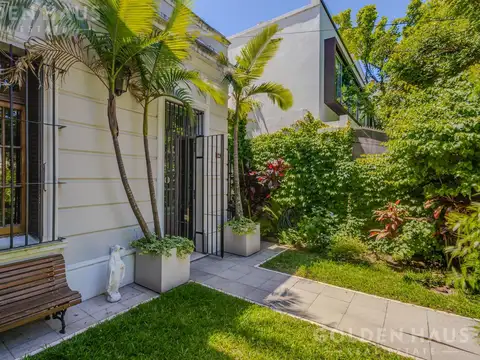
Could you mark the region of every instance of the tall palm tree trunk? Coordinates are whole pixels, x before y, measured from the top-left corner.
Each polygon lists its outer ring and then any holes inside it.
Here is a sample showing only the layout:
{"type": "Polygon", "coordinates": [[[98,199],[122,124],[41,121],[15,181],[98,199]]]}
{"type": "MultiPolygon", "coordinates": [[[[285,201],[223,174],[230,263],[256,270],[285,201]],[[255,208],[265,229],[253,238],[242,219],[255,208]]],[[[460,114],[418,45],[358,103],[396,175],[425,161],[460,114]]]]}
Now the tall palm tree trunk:
{"type": "Polygon", "coordinates": [[[107,112],[110,130],[114,147],[118,167],[122,183],[130,205],[140,227],[145,237],[150,237],[151,235],[147,224],[140,210],[136,201],[128,180],[122,156],[118,137],[119,133],[117,116],[116,111],[116,99],[112,90],[109,91],[108,108],[107,112]]]}
{"type": "Polygon", "coordinates": [[[238,107],[237,107],[234,118],[234,142],[233,146],[234,150],[234,166],[233,170],[234,180],[235,207],[235,217],[237,220],[243,217],[243,207],[242,203],[240,183],[239,166],[239,130],[238,107]]]}
{"type": "Polygon", "coordinates": [[[155,235],[160,239],[162,235],[161,232],[159,216],[158,208],[157,204],[156,193],[153,174],[151,161],[150,156],[148,134],[148,115],[149,101],[147,98],[145,101],[143,120],[143,135],[144,149],[146,162],[148,183],[154,224],[155,235]]]}

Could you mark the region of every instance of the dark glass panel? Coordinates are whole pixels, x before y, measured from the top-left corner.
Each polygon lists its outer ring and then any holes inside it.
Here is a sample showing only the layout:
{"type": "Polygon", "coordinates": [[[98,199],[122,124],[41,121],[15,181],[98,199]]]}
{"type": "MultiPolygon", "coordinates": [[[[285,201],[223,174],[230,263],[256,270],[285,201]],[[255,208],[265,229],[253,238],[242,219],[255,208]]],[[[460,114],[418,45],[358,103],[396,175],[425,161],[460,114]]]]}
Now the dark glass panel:
{"type": "Polygon", "coordinates": [[[13,124],[14,138],[13,146],[21,146],[21,136],[20,132],[21,124],[21,115],[22,115],[20,110],[13,110],[13,123],[10,118],[10,110],[5,108],[5,126],[6,144],[11,145],[10,139],[11,137],[11,128],[13,124]]]}

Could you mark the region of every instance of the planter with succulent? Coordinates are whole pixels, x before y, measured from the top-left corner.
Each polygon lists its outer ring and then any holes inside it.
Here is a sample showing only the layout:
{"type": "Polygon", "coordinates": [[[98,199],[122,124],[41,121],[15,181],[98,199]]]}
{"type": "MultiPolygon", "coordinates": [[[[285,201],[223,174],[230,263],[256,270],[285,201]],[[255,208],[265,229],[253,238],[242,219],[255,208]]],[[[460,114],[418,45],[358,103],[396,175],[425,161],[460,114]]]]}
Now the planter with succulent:
{"type": "Polygon", "coordinates": [[[147,237],[132,242],[131,246],[137,250],[135,265],[135,283],[157,292],[162,293],[168,291],[189,281],[190,275],[190,255],[194,250],[194,246],[192,241],[183,237],[169,236],[159,240],[156,236],[147,237]]]}
{"type": "Polygon", "coordinates": [[[225,228],[225,250],[226,252],[242,256],[249,256],[259,251],[260,251],[260,225],[247,218],[244,217],[232,220],[226,223],[225,228]]]}

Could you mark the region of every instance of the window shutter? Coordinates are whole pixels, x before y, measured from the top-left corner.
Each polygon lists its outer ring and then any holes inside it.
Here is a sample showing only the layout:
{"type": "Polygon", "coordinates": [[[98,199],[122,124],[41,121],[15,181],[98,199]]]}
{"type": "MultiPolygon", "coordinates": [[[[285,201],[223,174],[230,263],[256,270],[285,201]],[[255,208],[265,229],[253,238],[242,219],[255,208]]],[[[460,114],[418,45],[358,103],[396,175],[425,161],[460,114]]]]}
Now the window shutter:
{"type": "Polygon", "coordinates": [[[29,72],[29,84],[28,88],[29,102],[28,106],[29,116],[29,125],[27,137],[29,153],[27,154],[28,160],[28,167],[29,177],[27,180],[28,202],[29,202],[27,218],[29,235],[41,240],[43,224],[42,218],[43,180],[43,148],[42,144],[43,140],[43,98],[40,91],[43,91],[36,76],[29,72]]]}

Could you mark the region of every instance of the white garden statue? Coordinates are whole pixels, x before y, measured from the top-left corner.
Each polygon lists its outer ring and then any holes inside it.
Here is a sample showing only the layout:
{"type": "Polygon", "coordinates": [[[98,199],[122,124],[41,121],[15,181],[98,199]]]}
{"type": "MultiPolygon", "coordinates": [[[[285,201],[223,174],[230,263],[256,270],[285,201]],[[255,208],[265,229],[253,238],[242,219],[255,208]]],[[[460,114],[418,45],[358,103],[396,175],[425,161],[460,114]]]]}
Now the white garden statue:
{"type": "Polygon", "coordinates": [[[111,253],[109,261],[107,293],[107,302],[117,302],[121,300],[121,295],[119,292],[120,285],[125,275],[125,265],[121,258],[121,251],[125,249],[118,245],[114,245],[116,246],[111,247],[111,253]]]}

